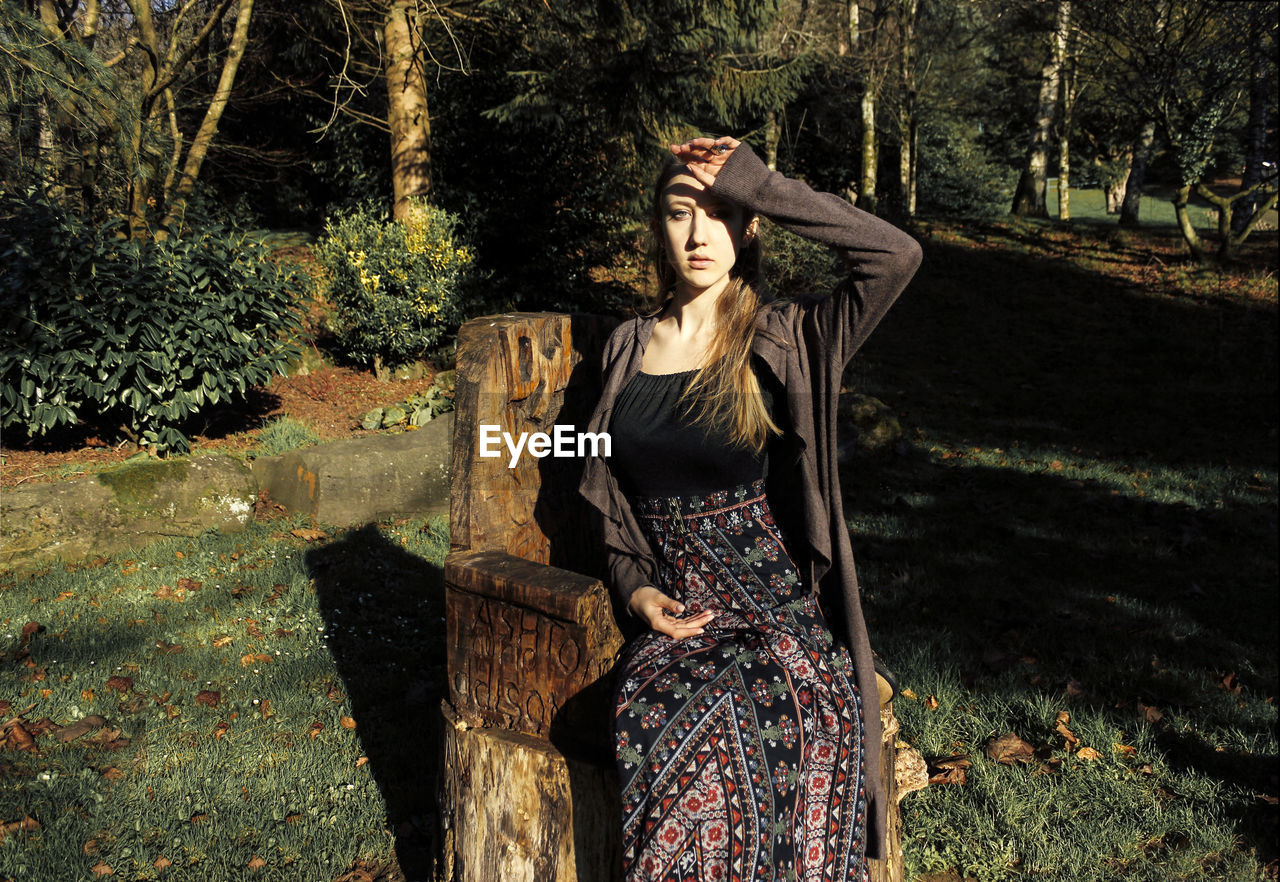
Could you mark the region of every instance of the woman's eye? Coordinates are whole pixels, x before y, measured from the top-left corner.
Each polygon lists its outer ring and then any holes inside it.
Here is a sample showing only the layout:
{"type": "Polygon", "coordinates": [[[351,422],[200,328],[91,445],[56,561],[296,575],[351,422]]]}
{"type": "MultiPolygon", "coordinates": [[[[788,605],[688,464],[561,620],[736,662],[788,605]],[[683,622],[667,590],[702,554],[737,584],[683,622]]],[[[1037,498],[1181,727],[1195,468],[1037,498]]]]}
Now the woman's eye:
{"type": "Polygon", "coordinates": [[[681,209],[673,211],[670,215],[672,219],[676,219],[678,220],[687,218],[690,214],[687,210],[681,209]]]}

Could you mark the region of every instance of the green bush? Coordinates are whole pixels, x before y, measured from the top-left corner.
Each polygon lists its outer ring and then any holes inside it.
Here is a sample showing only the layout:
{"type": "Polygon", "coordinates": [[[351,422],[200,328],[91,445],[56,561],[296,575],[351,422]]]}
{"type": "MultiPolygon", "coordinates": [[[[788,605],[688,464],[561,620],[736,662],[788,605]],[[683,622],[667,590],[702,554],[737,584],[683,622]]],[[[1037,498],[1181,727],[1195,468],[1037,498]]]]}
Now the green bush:
{"type": "Polygon", "coordinates": [[[841,266],[831,247],[791,233],[766,220],[762,225],[764,277],[769,289],[776,297],[787,298],[809,293],[828,294],[842,277],[841,266]]]}
{"type": "Polygon", "coordinates": [[[443,209],[419,202],[405,222],[393,222],[369,206],[360,208],[327,221],[325,238],[315,247],[316,258],[327,272],[326,292],[335,309],[335,331],[341,348],[355,362],[368,367],[394,366],[417,359],[445,343],[446,336],[460,324],[467,289],[477,280],[473,252],[457,233],[458,218],[443,209]]]}
{"type": "Polygon", "coordinates": [[[92,228],[33,193],[22,197],[0,192],[0,259],[7,269],[0,279],[0,310],[5,318],[0,333],[0,417],[4,428],[17,427],[36,437],[57,426],[83,420],[114,428],[158,449],[184,453],[190,446],[179,425],[207,406],[233,400],[282,370],[298,349],[284,340],[298,329],[298,319],[291,307],[290,276],[268,260],[266,248],[251,234],[220,226],[161,242],[126,240],[118,223],[92,228]]]}
{"type": "Polygon", "coordinates": [[[1008,214],[1017,177],[1015,170],[995,161],[975,138],[975,134],[965,123],[947,119],[929,120],[921,126],[917,178],[918,198],[922,211],[952,216],[979,217],[1008,214]]]}

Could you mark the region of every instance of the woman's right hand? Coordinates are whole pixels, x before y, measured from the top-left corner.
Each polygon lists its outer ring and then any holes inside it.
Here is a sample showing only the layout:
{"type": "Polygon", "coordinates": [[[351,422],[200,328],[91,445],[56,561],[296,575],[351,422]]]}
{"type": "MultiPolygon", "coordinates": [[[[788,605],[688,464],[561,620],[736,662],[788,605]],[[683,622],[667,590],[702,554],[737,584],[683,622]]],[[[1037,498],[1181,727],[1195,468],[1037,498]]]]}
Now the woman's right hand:
{"type": "Polygon", "coordinates": [[[632,594],[628,606],[631,613],[647,623],[651,629],[678,640],[701,635],[706,625],[714,618],[714,614],[708,611],[686,618],[676,618],[686,610],[683,604],[668,596],[654,587],[645,585],[639,588],[632,594]]]}

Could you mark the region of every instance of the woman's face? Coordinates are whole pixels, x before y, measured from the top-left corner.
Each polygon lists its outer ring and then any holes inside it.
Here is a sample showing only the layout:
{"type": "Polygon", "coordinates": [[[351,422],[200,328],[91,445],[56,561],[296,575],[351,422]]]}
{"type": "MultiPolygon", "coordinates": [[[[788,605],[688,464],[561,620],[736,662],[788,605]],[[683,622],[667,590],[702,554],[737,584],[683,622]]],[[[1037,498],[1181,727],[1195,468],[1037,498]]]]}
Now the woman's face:
{"type": "Polygon", "coordinates": [[[728,285],[730,271],[734,265],[742,242],[745,212],[739,205],[721,199],[693,177],[677,173],[663,189],[660,203],[662,232],[664,237],[667,258],[676,273],[677,286],[692,294],[708,291],[718,293],[728,285]]]}

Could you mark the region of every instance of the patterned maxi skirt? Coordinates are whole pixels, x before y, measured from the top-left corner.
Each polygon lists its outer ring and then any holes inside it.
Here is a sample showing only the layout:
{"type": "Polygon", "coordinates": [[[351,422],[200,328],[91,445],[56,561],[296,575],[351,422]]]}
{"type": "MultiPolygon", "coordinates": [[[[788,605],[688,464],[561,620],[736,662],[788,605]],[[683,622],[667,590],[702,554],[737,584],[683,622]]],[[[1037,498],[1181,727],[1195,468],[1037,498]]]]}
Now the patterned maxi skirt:
{"type": "Polygon", "coordinates": [[[632,507],[658,553],[661,589],[685,604],[687,616],[709,609],[716,614],[703,635],[678,641],[650,630],[627,647],[621,664],[615,707],[616,756],[622,789],[624,866],[627,882],[784,882],[866,882],[863,710],[848,649],[834,641],[813,594],[801,581],[771,516],[762,481],[703,496],[635,498],[632,507]]]}

